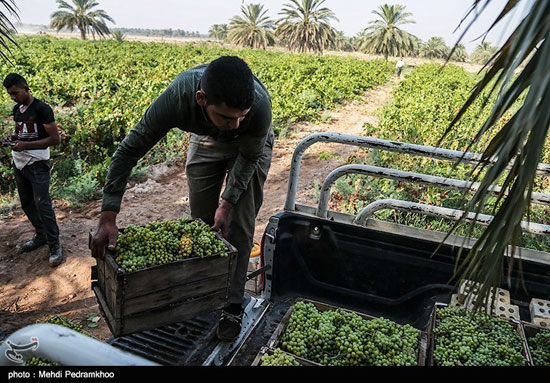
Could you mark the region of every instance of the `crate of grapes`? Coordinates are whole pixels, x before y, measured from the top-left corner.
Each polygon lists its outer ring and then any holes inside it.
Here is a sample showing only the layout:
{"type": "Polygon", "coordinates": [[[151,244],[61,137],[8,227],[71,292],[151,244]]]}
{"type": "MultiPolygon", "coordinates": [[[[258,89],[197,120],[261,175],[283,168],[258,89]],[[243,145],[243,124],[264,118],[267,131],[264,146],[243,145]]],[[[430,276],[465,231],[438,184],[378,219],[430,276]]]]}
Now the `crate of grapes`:
{"type": "Polygon", "coordinates": [[[433,366],[532,366],[532,361],[528,353],[527,342],[520,321],[487,314],[483,311],[473,311],[459,305],[449,305],[437,302],[434,307],[428,328],[430,342],[428,356],[428,365],[433,366]]]}
{"type": "Polygon", "coordinates": [[[409,325],[400,325],[385,318],[378,318],[307,299],[298,298],[285,315],[271,337],[267,345],[270,350],[279,349],[299,359],[305,360],[312,365],[338,366],[425,366],[427,344],[427,334],[409,325]]]}
{"type": "Polygon", "coordinates": [[[186,320],[202,313],[214,311],[221,308],[226,304],[229,294],[230,282],[236,267],[237,250],[202,221],[182,218],[173,221],[159,222],[152,222],[144,226],[131,225],[120,230],[116,248],[113,252],[107,251],[103,260],[97,259],[97,265],[92,267],[92,288],[113,335],[120,336],[186,320]]]}
{"type": "Polygon", "coordinates": [[[279,347],[273,350],[265,346],[260,349],[260,350],[253,362],[251,366],[271,366],[269,367],[278,366],[321,366],[321,364],[310,361],[291,354],[281,350],[279,347]]]}
{"type": "Polygon", "coordinates": [[[527,349],[529,357],[535,367],[543,366],[547,367],[550,366],[550,328],[540,326],[527,322],[521,322],[526,339],[528,347],[527,349]]]}

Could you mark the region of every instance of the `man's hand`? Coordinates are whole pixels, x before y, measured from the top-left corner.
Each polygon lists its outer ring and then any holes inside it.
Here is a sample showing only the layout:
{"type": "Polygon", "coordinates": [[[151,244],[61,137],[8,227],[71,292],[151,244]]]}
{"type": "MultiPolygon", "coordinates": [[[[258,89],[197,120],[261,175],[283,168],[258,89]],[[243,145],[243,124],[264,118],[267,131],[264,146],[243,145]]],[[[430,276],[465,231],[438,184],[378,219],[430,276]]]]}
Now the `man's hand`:
{"type": "Polygon", "coordinates": [[[221,235],[226,239],[228,235],[229,225],[229,214],[233,206],[230,202],[222,199],[215,213],[214,220],[214,225],[210,228],[215,231],[221,231],[221,235]]]}
{"type": "Polygon", "coordinates": [[[12,150],[19,152],[27,149],[27,143],[22,141],[15,141],[15,145],[11,146],[12,150]]]}
{"type": "Polygon", "coordinates": [[[116,217],[117,213],[113,211],[103,211],[100,217],[97,229],[93,237],[91,246],[92,250],[92,256],[100,259],[104,259],[105,250],[106,246],[111,251],[115,249],[118,235],[118,228],[116,225],[116,217]]]}

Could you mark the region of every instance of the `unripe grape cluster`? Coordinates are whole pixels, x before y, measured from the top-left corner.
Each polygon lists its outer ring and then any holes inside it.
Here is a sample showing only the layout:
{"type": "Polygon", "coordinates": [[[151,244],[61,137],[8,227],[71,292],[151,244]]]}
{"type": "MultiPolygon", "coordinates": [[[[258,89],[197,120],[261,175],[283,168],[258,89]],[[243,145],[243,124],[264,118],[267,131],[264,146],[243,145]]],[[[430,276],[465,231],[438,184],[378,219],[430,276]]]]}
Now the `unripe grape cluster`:
{"type": "Polygon", "coordinates": [[[473,312],[459,306],[450,306],[438,310],[434,332],[435,345],[433,358],[436,366],[525,366],[527,361],[522,352],[523,345],[520,333],[515,329],[513,324],[507,321],[482,312],[473,312]]]}
{"type": "Polygon", "coordinates": [[[402,326],[385,318],[365,319],[357,314],[340,309],[323,311],[318,310],[313,303],[299,301],[293,307],[288,325],[281,339],[282,343],[282,349],[297,356],[328,366],[413,366],[417,364],[416,352],[420,332],[409,325],[402,326]]]}
{"type": "Polygon", "coordinates": [[[201,258],[216,255],[224,257],[228,255],[228,250],[226,246],[206,224],[199,221],[182,218],[176,220],[161,222],[155,221],[143,226],[129,225],[118,238],[115,253],[115,262],[127,272],[132,272],[154,266],[173,262],[189,258],[197,257],[201,258]]]}
{"type": "Polygon", "coordinates": [[[301,364],[291,355],[282,351],[281,349],[277,348],[270,354],[264,354],[261,359],[261,366],[301,366],[301,364]]]}
{"type": "Polygon", "coordinates": [[[546,329],[540,329],[535,336],[527,338],[529,347],[533,361],[535,366],[550,366],[550,330],[546,329]]]}

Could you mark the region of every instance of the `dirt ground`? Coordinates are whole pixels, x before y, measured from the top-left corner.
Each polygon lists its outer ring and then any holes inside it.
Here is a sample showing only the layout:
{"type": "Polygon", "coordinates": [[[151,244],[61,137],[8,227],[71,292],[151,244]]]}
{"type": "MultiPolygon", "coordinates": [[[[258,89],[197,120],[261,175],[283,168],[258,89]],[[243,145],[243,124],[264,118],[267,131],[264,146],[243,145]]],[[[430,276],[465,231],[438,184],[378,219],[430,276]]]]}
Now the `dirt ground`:
{"type": "MultiPolygon", "coordinates": [[[[25,326],[52,315],[63,315],[82,325],[85,331],[102,340],[108,340],[112,335],[104,319],[100,319],[96,328],[87,327],[90,322],[85,319],[91,314],[100,312],[95,296],[91,289],[91,267],[95,262],[88,247],[88,233],[96,227],[100,213],[100,201],[93,201],[82,209],[72,210],[55,205],[65,260],[58,268],[49,268],[46,247],[21,255],[16,255],[16,245],[32,237],[33,229],[20,209],[12,217],[0,220],[0,329],[7,335],[25,326]]],[[[394,78],[386,85],[369,90],[362,101],[348,103],[331,112],[331,119],[324,123],[300,123],[292,127],[288,135],[275,141],[272,164],[265,188],[264,203],[258,217],[255,237],[259,241],[270,216],[282,210],[285,202],[292,153],[297,144],[306,136],[315,132],[336,132],[360,135],[365,122],[377,125],[378,119],[375,112],[391,98],[391,92],[398,80],[394,78]]],[[[161,165],[154,168],[147,181],[129,187],[125,194],[121,211],[116,222],[121,227],[131,224],[144,224],[152,220],[170,220],[189,213],[186,178],[183,165],[166,166],[161,165]]],[[[314,192],[315,180],[322,181],[331,170],[343,163],[355,148],[336,144],[316,144],[306,152],[302,164],[298,188],[297,202],[311,205],[314,192]],[[321,152],[330,153],[330,159],[324,161],[318,157],[321,152]]]]}

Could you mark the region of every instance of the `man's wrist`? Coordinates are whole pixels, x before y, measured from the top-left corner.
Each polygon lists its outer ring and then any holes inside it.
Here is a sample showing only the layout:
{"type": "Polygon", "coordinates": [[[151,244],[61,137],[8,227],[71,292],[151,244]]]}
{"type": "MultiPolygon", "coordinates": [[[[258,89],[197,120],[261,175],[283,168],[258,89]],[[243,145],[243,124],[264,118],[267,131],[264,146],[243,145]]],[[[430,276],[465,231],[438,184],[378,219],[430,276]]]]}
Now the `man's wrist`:
{"type": "Polygon", "coordinates": [[[104,210],[106,211],[102,211],[100,217],[99,221],[100,225],[106,223],[115,223],[116,221],[117,212],[116,211],[104,210]]]}
{"type": "Polygon", "coordinates": [[[229,211],[233,208],[233,204],[228,201],[222,198],[219,204],[219,208],[225,211],[229,211]]]}

